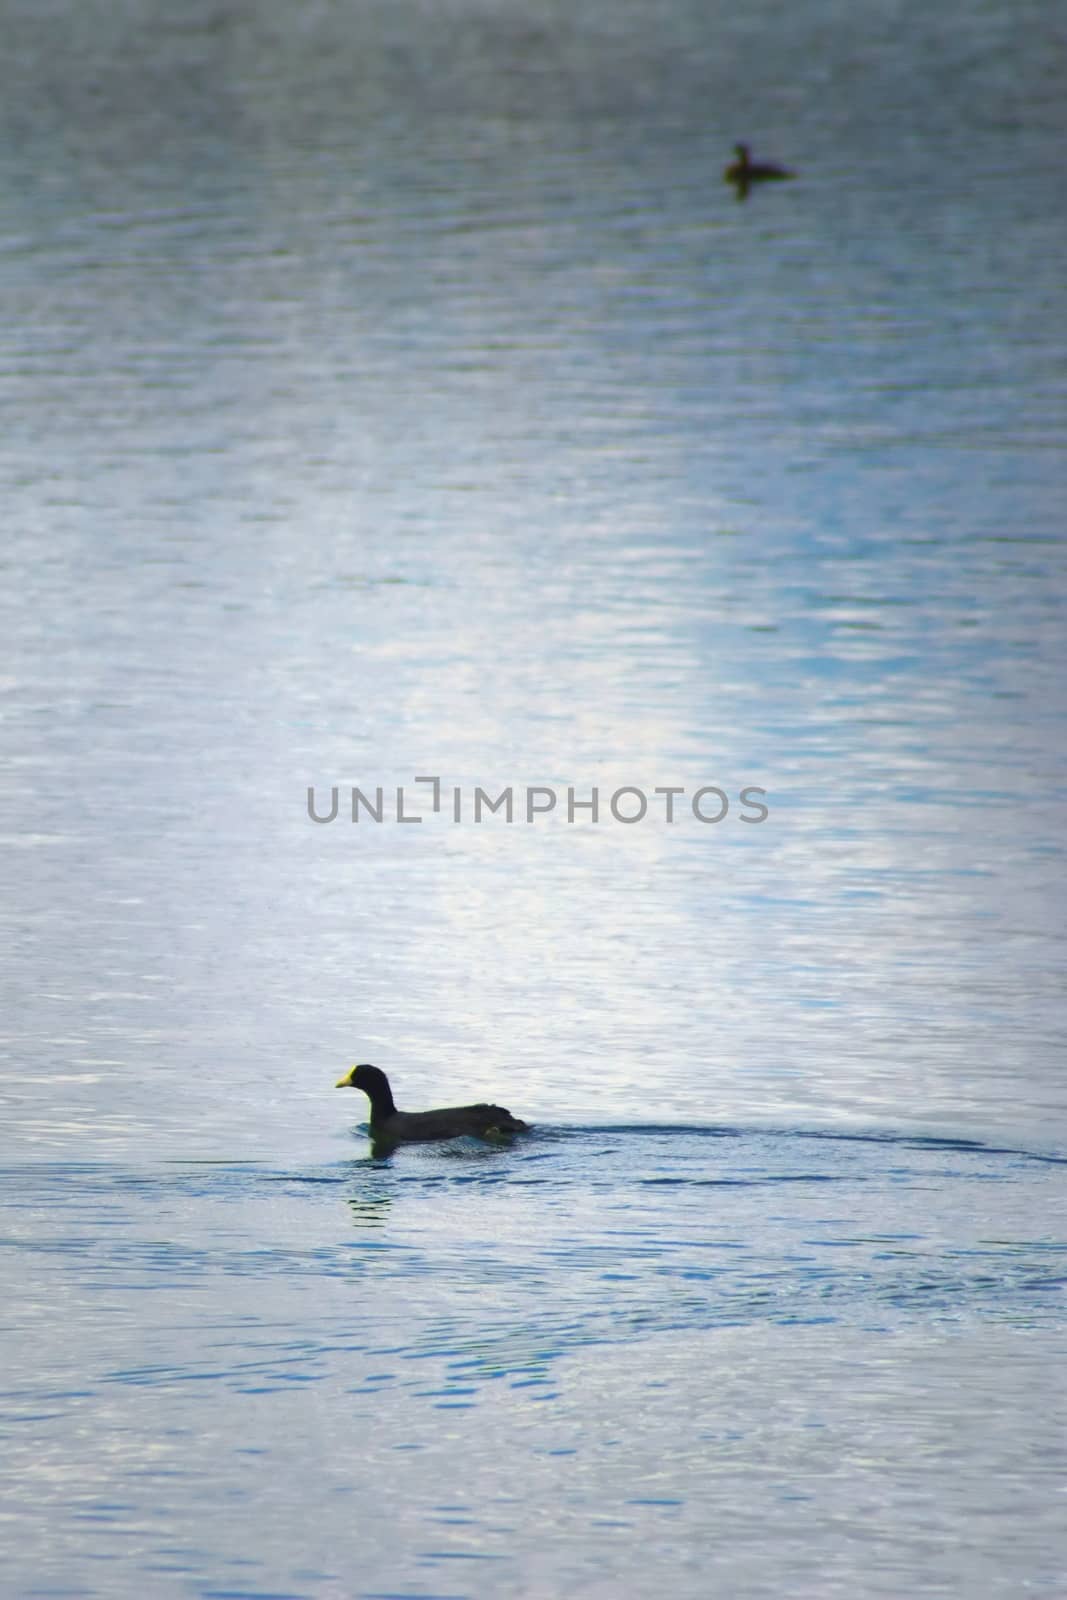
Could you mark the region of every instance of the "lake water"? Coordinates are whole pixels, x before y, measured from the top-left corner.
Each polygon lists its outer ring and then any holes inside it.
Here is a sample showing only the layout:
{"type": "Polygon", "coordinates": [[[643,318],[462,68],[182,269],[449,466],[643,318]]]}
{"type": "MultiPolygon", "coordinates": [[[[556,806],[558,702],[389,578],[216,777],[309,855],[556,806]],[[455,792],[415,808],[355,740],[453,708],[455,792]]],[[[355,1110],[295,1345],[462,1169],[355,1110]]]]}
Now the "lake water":
{"type": "Polygon", "coordinates": [[[1067,804],[1065,113],[1051,13],[1035,4],[721,6],[698,0],[382,4],[3,4],[6,71],[0,106],[0,489],[2,952],[4,1595],[289,1600],[607,1597],[1060,1596],[1066,1593],[1064,845],[1067,804]],[[408,1108],[494,1097],[537,1126],[511,1150],[462,1142],[371,1158],[363,1098],[331,1087],[355,1060],[377,1061],[408,1108]],[[738,201],[720,174],[742,138],[799,174],[738,201]],[[516,807],[474,821],[477,788],[516,807]],[[383,810],[350,821],[353,785],[383,810]]]}

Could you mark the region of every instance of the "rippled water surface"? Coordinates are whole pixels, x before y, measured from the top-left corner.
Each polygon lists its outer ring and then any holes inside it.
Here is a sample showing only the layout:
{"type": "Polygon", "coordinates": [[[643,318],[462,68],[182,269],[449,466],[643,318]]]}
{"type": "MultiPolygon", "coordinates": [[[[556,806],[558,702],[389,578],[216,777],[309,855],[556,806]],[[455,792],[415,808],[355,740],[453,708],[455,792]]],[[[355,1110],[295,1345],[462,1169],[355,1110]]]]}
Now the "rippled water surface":
{"type": "Polygon", "coordinates": [[[1056,1579],[1057,1494],[1067,1460],[1062,1392],[1046,1365],[1062,1336],[1063,1244],[1027,1231],[1062,1198],[1064,1162],[963,1141],[627,1126],[551,1128],[506,1153],[462,1145],[405,1150],[390,1165],[357,1156],[285,1170],[263,1164],[31,1165],[10,1173],[5,1190],[27,1293],[15,1320],[35,1368],[4,1395],[16,1525],[47,1528],[47,1551],[32,1543],[32,1563],[79,1573],[78,1594],[167,1580],[201,1594],[650,1592],[661,1581],[694,1596],[717,1574],[743,1592],[773,1593],[789,1571],[790,1592],[1012,1592],[1022,1559],[1036,1584],[1056,1579]]]}
{"type": "Polygon", "coordinates": [[[0,721],[0,1094],[3,1098],[4,1595],[288,1597],[1063,1595],[1065,918],[1064,106],[1049,8],[660,3],[222,4],[0,4],[5,43],[0,149],[0,721]],[[511,1150],[465,1142],[370,1155],[363,1097],[331,1088],[349,1063],[381,1064],[408,1108],[493,1097],[536,1124],[511,1150]],[[719,176],[738,138],[798,175],[738,199],[719,176]],[[349,821],[351,786],[382,797],[382,820],[349,821]],[[729,801],[721,822],[693,815],[701,787],[729,801]],[[476,787],[516,808],[474,821],[476,787]],[[552,813],[525,820],[528,788],[557,797],[552,813]],[[762,790],[767,818],[746,821],[743,789],[762,790]]]}

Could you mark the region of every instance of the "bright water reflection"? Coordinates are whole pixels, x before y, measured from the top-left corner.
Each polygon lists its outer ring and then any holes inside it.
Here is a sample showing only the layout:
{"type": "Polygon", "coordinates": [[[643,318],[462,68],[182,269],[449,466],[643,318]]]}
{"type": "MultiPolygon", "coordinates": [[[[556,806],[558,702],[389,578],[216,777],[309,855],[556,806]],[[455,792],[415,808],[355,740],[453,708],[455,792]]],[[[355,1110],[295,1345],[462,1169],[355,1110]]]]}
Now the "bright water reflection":
{"type": "Polygon", "coordinates": [[[240,1594],[549,1593],[805,1594],[1058,1592],[1064,1548],[1052,1519],[1061,1414],[1064,702],[1062,101],[1045,7],[711,7],[704,1],[416,6],[83,4],[75,15],[7,0],[0,156],[0,373],[2,836],[0,1084],[12,1161],[8,1397],[18,1561],[11,1592],[240,1594]],[[397,785],[429,772],[460,786],[767,788],[766,823],[575,823],[310,824],[307,785],[397,785]],[[331,1086],[343,1064],[368,1057],[392,1072],[402,1104],[497,1096],[540,1129],[513,1155],[410,1151],[379,1169],[331,1086]],[[801,175],[739,205],[718,175],[739,136],[801,175]]]}

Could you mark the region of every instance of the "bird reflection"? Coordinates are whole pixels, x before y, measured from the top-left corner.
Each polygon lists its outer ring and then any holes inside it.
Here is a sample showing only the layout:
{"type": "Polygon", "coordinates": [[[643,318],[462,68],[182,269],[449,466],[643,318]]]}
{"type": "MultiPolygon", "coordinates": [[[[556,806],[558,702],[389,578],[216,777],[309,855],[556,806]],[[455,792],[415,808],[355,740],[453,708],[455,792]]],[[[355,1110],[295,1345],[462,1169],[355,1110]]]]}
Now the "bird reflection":
{"type": "Polygon", "coordinates": [[[392,1204],[392,1196],[387,1194],[370,1196],[362,1195],[345,1197],[351,1213],[353,1222],[357,1227],[380,1226],[386,1221],[392,1204]]]}
{"type": "Polygon", "coordinates": [[[751,161],[748,144],[739,143],[734,146],[736,159],[724,169],[723,180],[734,186],[738,201],[746,199],[751,186],[762,182],[789,179],[796,175],[793,171],[774,163],[751,161]]]}

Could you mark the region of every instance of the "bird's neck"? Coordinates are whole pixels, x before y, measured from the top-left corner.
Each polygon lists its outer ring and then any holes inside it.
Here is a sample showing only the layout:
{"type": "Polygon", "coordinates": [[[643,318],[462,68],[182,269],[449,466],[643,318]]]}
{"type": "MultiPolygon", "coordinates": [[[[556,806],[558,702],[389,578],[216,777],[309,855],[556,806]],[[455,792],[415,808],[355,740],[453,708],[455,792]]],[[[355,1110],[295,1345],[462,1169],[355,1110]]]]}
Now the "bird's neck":
{"type": "Polygon", "coordinates": [[[383,1080],[374,1082],[366,1091],[371,1105],[371,1120],[372,1124],[383,1121],[394,1114],[396,1109],[391,1090],[387,1082],[383,1080]]]}

